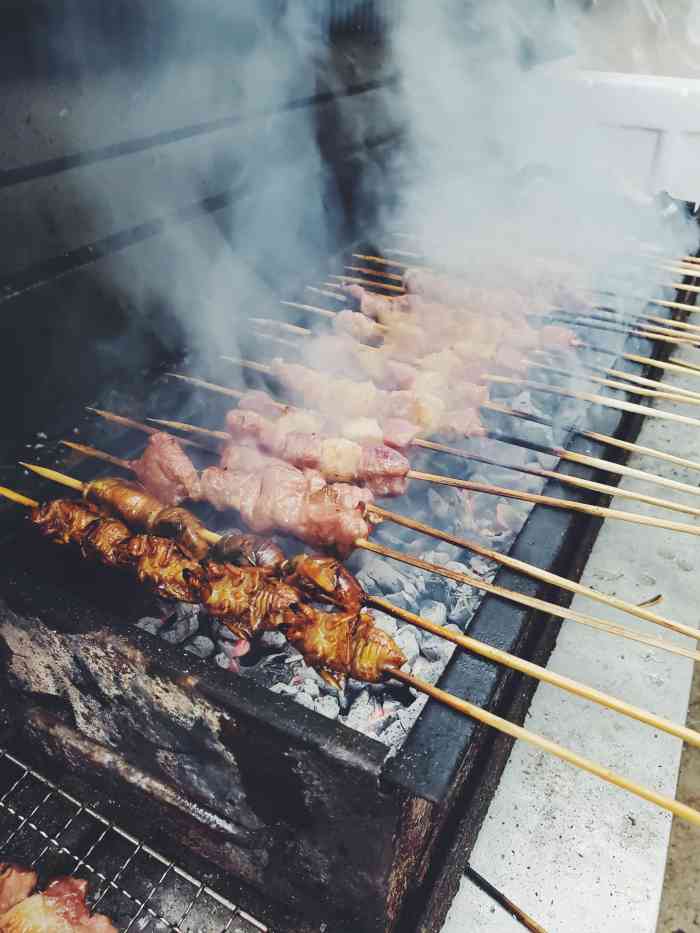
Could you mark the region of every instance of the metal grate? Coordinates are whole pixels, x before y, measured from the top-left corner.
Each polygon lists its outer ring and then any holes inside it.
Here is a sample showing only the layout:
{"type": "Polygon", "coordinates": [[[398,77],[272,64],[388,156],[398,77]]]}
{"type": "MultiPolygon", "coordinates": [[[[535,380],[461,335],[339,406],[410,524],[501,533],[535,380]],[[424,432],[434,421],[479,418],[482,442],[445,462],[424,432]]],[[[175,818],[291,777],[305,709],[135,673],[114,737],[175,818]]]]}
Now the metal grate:
{"type": "Polygon", "coordinates": [[[268,933],[267,927],[141,841],[87,805],[81,802],[0,747],[0,859],[32,866],[43,880],[52,876],[77,874],[90,882],[90,908],[107,914],[122,933],[259,933],[268,933]]]}

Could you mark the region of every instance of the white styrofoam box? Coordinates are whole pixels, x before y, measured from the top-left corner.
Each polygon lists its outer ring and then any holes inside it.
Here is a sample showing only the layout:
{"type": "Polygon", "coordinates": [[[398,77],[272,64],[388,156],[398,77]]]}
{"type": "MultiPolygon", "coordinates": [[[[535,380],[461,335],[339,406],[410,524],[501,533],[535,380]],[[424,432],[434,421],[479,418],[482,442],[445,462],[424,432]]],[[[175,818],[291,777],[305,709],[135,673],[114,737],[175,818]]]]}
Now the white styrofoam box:
{"type": "Polygon", "coordinates": [[[666,191],[674,197],[693,202],[700,201],[700,80],[649,75],[589,71],[577,73],[576,80],[584,91],[584,96],[601,124],[609,134],[611,161],[610,170],[619,174],[621,187],[635,186],[651,193],[666,191]]]}

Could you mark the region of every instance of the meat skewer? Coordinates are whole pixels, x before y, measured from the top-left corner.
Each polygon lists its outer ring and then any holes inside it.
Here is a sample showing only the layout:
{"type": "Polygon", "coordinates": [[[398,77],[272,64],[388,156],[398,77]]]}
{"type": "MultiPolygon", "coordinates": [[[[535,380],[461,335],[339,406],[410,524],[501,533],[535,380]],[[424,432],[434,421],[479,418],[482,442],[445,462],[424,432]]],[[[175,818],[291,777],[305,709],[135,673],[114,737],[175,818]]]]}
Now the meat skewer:
{"type": "MultiPolygon", "coordinates": [[[[670,521],[585,503],[532,493],[522,492],[504,487],[455,478],[439,474],[410,470],[406,474],[407,478],[460,488],[475,492],[480,492],[533,503],[595,515],[602,518],[610,518],[700,536],[700,527],[670,521]]],[[[274,371],[262,364],[255,363],[250,366],[260,371],[274,371]]],[[[523,380],[523,384],[537,386],[539,383],[528,383],[523,380]]],[[[575,393],[576,398],[587,393],[575,393]]],[[[647,411],[642,406],[635,407],[647,411]]],[[[686,507],[681,507],[681,511],[686,511],[686,507]]],[[[696,514],[695,510],[690,514],[696,514]]]]}
{"type": "MultiPolygon", "coordinates": [[[[645,471],[640,470],[612,461],[573,452],[561,447],[549,447],[531,442],[497,431],[489,431],[484,435],[491,439],[541,452],[560,459],[564,459],[611,473],[633,476],[654,485],[663,486],[693,495],[700,495],[700,490],[696,487],[645,471]]],[[[581,429],[571,424],[567,429],[582,436],[608,446],[612,446],[700,471],[700,464],[671,454],[611,436],[581,429]]],[[[265,398],[262,408],[273,415],[277,412],[289,411],[292,407],[276,401],[258,390],[247,392],[208,382],[197,378],[169,372],[169,376],[216,393],[228,396],[240,401],[254,396],[258,399],[265,398]]],[[[469,454],[457,448],[408,435],[407,446],[420,447],[469,459],[469,454]]],[[[489,402],[481,408],[521,419],[552,426],[553,422],[548,419],[489,402]]],[[[139,423],[102,411],[88,408],[108,419],[120,422],[129,421],[129,426],[138,428],[139,423]]],[[[156,429],[148,428],[148,433],[153,433],[156,429]]],[[[261,406],[256,405],[254,410],[258,410],[261,406]]],[[[397,445],[402,450],[404,445],[397,445]]]]}
{"type": "MultiPolygon", "coordinates": [[[[692,392],[678,393],[674,390],[670,391],[667,385],[663,383],[636,377],[638,381],[647,383],[652,386],[658,386],[663,388],[640,388],[630,382],[606,379],[596,375],[583,375],[579,376],[572,374],[570,370],[562,370],[545,363],[526,358],[522,361],[530,368],[536,368],[566,376],[571,380],[590,382],[623,391],[636,396],[662,399],[694,405],[700,405],[700,395],[695,396],[692,392]]],[[[257,323],[281,329],[287,329],[293,334],[304,337],[313,337],[313,332],[308,329],[278,321],[267,319],[252,319],[257,323]]],[[[366,347],[365,350],[380,350],[381,348],[366,347]]],[[[619,371],[622,377],[626,378],[625,374],[619,371]]],[[[535,353],[542,353],[536,349],[535,353]]],[[[583,369],[591,369],[584,366],[583,369]]]]}
{"type": "MultiPolygon", "coordinates": [[[[527,730],[435,687],[422,680],[404,672],[397,666],[398,660],[381,660],[382,651],[373,645],[366,649],[370,668],[379,667],[382,675],[400,680],[463,714],[508,734],[528,742],[599,777],[662,807],[691,822],[700,825],[700,813],[685,805],[615,774],[597,764],[527,730]]],[[[3,494],[11,493],[9,497],[24,504],[29,504],[34,502],[4,489],[3,494]]],[[[654,719],[654,727],[658,727],[656,722],[658,718],[639,710],[642,715],[654,719]]],[[[6,933],[12,933],[13,927],[8,925],[6,933]]],[[[628,705],[615,700],[620,704],[620,710],[628,705]]],[[[690,732],[686,727],[674,727],[690,732]]],[[[370,625],[365,616],[364,626],[370,625]]],[[[394,609],[390,604],[386,603],[386,607],[394,609]]],[[[2,918],[0,918],[0,931],[2,927],[2,918]]]]}
{"type": "MultiPolygon", "coordinates": [[[[387,285],[364,278],[352,277],[332,276],[345,284],[349,282],[354,285],[361,285],[367,294],[372,296],[372,301],[378,298],[382,301],[392,301],[384,296],[371,294],[373,292],[367,292],[365,287],[378,288],[398,292],[395,299],[407,298],[412,294],[418,294],[409,290],[403,289],[398,286],[387,285]]],[[[669,336],[662,333],[658,333],[647,328],[638,329],[630,328],[620,328],[619,332],[677,345],[693,344],[686,338],[669,336]]],[[[653,303],[664,307],[698,311],[694,306],[660,299],[650,299],[648,303],[653,303]]],[[[430,293],[434,301],[442,301],[448,304],[460,304],[459,297],[451,296],[440,293],[430,293]]],[[[604,329],[601,324],[597,329],[604,329]]],[[[422,293],[424,297],[428,297],[426,293],[422,293]]]]}
{"type": "MultiPolygon", "coordinates": [[[[431,526],[414,521],[391,511],[371,505],[370,509],[382,520],[393,522],[458,546],[539,580],[587,597],[604,604],[625,612],[633,616],[653,623],[693,638],[700,638],[700,630],[669,620],[643,607],[607,595],[561,576],[548,572],[472,541],[456,537],[431,526]]],[[[87,455],[112,462],[119,459],[91,447],[63,441],[69,446],[87,455]]],[[[121,461],[120,465],[127,469],[131,469],[128,461],[121,461]]]]}
{"type": "MultiPolygon", "coordinates": [[[[630,631],[622,627],[603,622],[595,618],[538,598],[528,596],[485,581],[478,577],[456,572],[439,565],[420,560],[404,553],[372,542],[366,539],[356,539],[355,548],[363,549],[444,577],[549,615],[573,621],[603,631],[636,641],[653,647],[696,660],[700,660],[700,652],[690,650],[658,638],[630,631]]],[[[31,471],[43,477],[73,489],[84,491],[87,485],[71,477],[54,470],[35,465],[25,464],[31,471]]]]}
{"type": "MultiPolygon", "coordinates": [[[[370,615],[361,611],[361,605],[367,602],[469,650],[668,733],[700,748],[700,733],[678,725],[595,689],[450,630],[394,606],[385,600],[367,597],[348,573],[345,589],[351,581],[357,591],[350,590],[349,610],[341,613],[324,612],[304,606],[294,586],[306,562],[324,562],[304,555],[294,563],[295,572],[279,585],[268,572],[248,570],[249,589],[257,596],[262,586],[267,588],[267,600],[257,600],[262,607],[252,626],[248,621],[245,635],[267,628],[281,629],[314,667],[350,674],[360,680],[375,681],[381,678],[380,664],[398,666],[405,662],[396,645],[385,634],[374,628],[370,615]],[[330,652],[324,640],[335,641],[335,646],[330,652]],[[351,617],[359,612],[359,620],[353,623],[351,617]],[[269,590],[277,584],[277,593],[269,590]]],[[[100,561],[119,567],[119,561],[114,559],[115,545],[104,546],[105,541],[110,535],[100,526],[111,521],[92,514],[92,523],[83,528],[86,507],[81,503],[69,500],[57,500],[32,507],[31,520],[42,534],[59,543],[74,543],[80,545],[84,557],[91,554],[87,547],[103,544],[98,553],[100,561]]],[[[232,567],[213,564],[203,568],[211,579],[193,586],[193,596],[200,591],[205,598],[204,608],[221,616],[235,631],[240,625],[240,582],[242,571],[232,567]],[[221,593],[221,580],[230,584],[233,578],[236,596],[221,593]],[[229,622],[227,611],[236,602],[236,622],[229,622]]],[[[312,569],[305,582],[314,583],[317,578],[312,569]]],[[[270,542],[261,542],[269,552],[270,542]]],[[[163,565],[160,569],[173,576],[163,565]]]]}
{"type": "MultiPolygon", "coordinates": [[[[622,317],[628,320],[649,321],[662,325],[663,327],[694,330],[700,329],[697,325],[687,323],[652,315],[637,314],[624,312],[612,312],[618,317],[622,317]]],[[[432,271],[423,266],[413,267],[404,263],[375,256],[371,256],[353,253],[353,257],[381,265],[395,267],[404,271],[400,279],[407,273],[414,270],[419,272],[432,271]]],[[[674,283],[670,286],[679,290],[684,290],[698,291],[698,286],[688,286],[681,283],[674,283]]],[[[375,270],[366,270],[375,275],[380,274],[375,270]]],[[[680,269],[689,274],[694,274],[686,270],[680,269]]],[[[566,313],[575,313],[577,312],[567,310],[566,313]]],[[[694,275],[698,277],[699,273],[695,271],[694,275]]]]}
{"type": "MultiPolygon", "coordinates": [[[[361,609],[362,598],[355,598],[347,581],[348,574],[340,581],[334,576],[340,596],[351,596],[342,611],[325,612],[306,603],[298,585],[307,586],[312,581],[304,566],[315,559],[304,556],[290,565],[292,572],[285,581],[276,579],[270,567],[241,567],[209,559],[204,564],[187,559],[172,541],[147,535],[134,535],[124,523],[97,510],[89,503],[72,500],[55,500],[43,505],[15,494],[13,500],[32,507],[30,519],[40,533],[56,543],[78,545],[83,556],[109,566],[128,570],[161,596],[181,601],[200,604],[209,614],[219,618],[240,637],[250,638],[258,632],[270,629],[280,629],[311,665],[327,676],[341,674],[372,682],[382,678],[382,664],[389,663],[399,666],[406,660],[393,641],[373,624],[371,617],[361,609]]],[[[318,572],[312,577],[315,583],[329,562],[317,558],[318,572]]],[[[326,593],[316,588],[314,597],[326,598],[326,593]]],[[[131,487],[127,481],[115,480],[112,485],[122,484],[131,487]]],[[[88,493],[89,485],[81,483],[83,495],[88,493]]],[[[221,536],[208,532],[220,542],[221,536]]]]}

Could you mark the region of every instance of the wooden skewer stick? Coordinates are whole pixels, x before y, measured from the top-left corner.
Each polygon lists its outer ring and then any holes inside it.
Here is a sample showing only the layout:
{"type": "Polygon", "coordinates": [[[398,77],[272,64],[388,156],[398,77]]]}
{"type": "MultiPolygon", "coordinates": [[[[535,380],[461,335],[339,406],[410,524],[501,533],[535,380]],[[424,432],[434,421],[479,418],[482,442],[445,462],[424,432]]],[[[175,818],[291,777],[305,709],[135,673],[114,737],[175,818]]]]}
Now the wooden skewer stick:
{"type": "Polygon", "coordinates": [[[700,405],[700,398],[694,398],[690,396],[679,395],[674,392],[644,388],[624,381],[607,379],[593,374],[585,374],[578,376],[570,371],[528,359],[526,361],[529,366],[549,372],[565,376],[572,381],[581,381],[609,387],[637,396],[662,399],[692,405],[700,405]]]}
{"type": "Polygon", "coordinates": [[[672,309],[687,311],[689,313],[700,313],[700,308],[690,304],[664,299],[650,298],[652,299],[648,299],[648,303],[672,309]]]}
{"type": "MultiPolygon", "coordinates": [[[[672,501],[643,494],[615,486],[541,468],[516,464],[504,463],[454,447],[416,439],[414,445],[422,448],[455,456],[459,458],[546,479],[553,479],[561,483],[602,493],[608,496],[628,499],[663,509],[700,517],[700,508],[696,508],[672,501]]],[[[226,442],[231,440],[231,435],[221,431],[215,431],[183,422],[149,418],[150,422],[167,427],[214,438],[226,442]]],[[[700,489],[689,485],[678,483],[682,487],[686,487],[682,491],[690,491],[700,497],[700,489]]],[[[590,457],[597,469],[606,462],[590,457]]],[[[116,465],[123,465],[128,462],[112,458],[116,465]]],[[[81,445],[63,441],[69,446],[81,449],[81,445]]],[[[552,448],[552,455],[557,456],[557,449],[552,448]]],[[[624,471],[628,469],[634,472],[633,468],[622,467],[624,471]]],[[[107,459],[111,455],[106,455],[103,459],[107,459]]],[[[700,629],[696,637],[700,638],[700,629]]],[[[675,485],[677,481],[669,481],[675,485]]]]}
{"type": "MultiPolygon", "coordinates": [[[[376,514],[378,518],[392,522],[468,550],[539,580],[587,597],[641,619],[695,639],[700,639],[700,630],[665,618],[644,608],[617,598],[611,597],[566,578],[521,561],[477,543],[451,535],[436,528],[375,505],[369,505],[368,510],[376,514]]],[[[202,428],[183,422],[156,419],[149,419],[158,424],[192,433],[197,433],[226,442],[232,439],[227,432],[202,428]]],[[[102,459],[133,472],[132,464],[95,448],[68,441],[61,441],[66,445],[77,449],[87,455],[102,459]]],[[[141,429],[147,431],[149,426],[143,425],[141,429]]],[[[552,471],[544,471],[547,475],[552,471]]]]}
{"type": "MultiPolygon", "coordinates": [[[[89,485],[68,475],[52,469],[29,463],[23,461],[19,461],[21,466],[35,473],[40,476],[84,494],[89,485]]],[[[211,544],[215,544],[219,542],[222,536],[208,529],[204,529],[200,531],[203,538],[211,544]]]]}
{"type": "Polygon", "coordinates": [[[409,251],[393,248],[387,248],[382,250],[385,254],[390,255],[404,256],[412,259],[421,261],[425,259],[424,254],[418,253],[413,251],[409,251]]]}
{"type": "Polygon", "coordinates": [[[367,275],[372,275],[403,283],[403,275],[392,273],[363,266],[345,265],[344,269],[353,272],[358,272],[367,275]]]}
{"type": "MultiPolygon", "coordinates": [[[[697,487],[611,461],[601,459],[569,451],[564,448],[552,447],[552,456],[557,456],[610,472],[628,475],[694,495],[699,495],[700,491],[697,487]]],[[[696,471],[700,471],[700,463],[612,436],[571,426],[574,433],[608,446],[613,446],[631,452],[672,463],[696,471]]],[[[511,416],[549,426],[553,425],[552,420],[544,417],[517,410],[493,403],[486,403],[483,408],[511,416]]]]}
{"type": "Polygon", "coordinates": [[[700,630],[661,616],[644,607],[603,593],[560,575],[544,570],[533,565],[470,540],[448,533],[416,520],[372,504],[371,509],[380,518],[429,536],[445,541],[458,547],[472,552],[532,578],[590,599],[643,620],[697,640],[700,639],[700,630]]]}
{"type": "MultiPolygon", "coordinates": [[[[680,374],[687,376],[696,372],[695,369],[688,365],[679,361],[674,363],[667,361],[632,353],[619,353],[616,351],[611,351],[604,347],[582,343],[581,348],[601,352],[633,362],[641,363],[646,366],[680,374]]],[[[570,351],[566,350],[557,350],[550,348],[548,353],[562,353],[568,356],[570,351]]],[[[700,372],[700,367],[697,371],[700,372]]]]}
{"type": "MultiPolygon", "coordinates": [[[[102,460],[106,462],[126,470],[133,472],[133,466],[131,461],[115,456],[88,445],[86,445],[62,439],[60,443],[86,456],[102,460]]],[[[144,428],[149,427],[144,424],[144,428]]]]}
{"type": "MultiPolygon", "coordinates": [[[[673,394],[681,395],[700,400],[700,393],[675,385],[671,386],[663,380],[653,379],[641,376],[634,373],[607,367],[601,367],[590,364],[579,364],[583,370],[601,374],[614,376],[626,381],[650,388],[656,388],[661,391],[667,389],[672,390],[673,394]]],[[[533,350],[534,355],[548,357],[552,355],[550,350],[533,350]]]]}
{"type": "MultiPolygon", "coordinates": [[[[478,707],[399,669],[390,666],[385,669],[386,674],[403,682],[467,716],[499,730],[515,738],[519,738],[537,747],[668,810],[681,818],[700,825],[700,812],[607,770],[601,766],[542,737],[478,707]]],[[[685,727],[674,724],[625,702],[525,661],[464,636],[459,637],[466,642],[462,646],[500,663],[509,663],[516,669],[599,704],[696,745],[700,744],[700,735],[685,727]]],[[[35,506],[37,502],[0,486],[0,493],[21,504],[35,506]]],[[[440,626],[435,626],[419,617],[413,617],[416,624],[427,623],[430,630],[445,637],[440,626]]],[[[385,611],[403,612],[382,600],[377,600],[385,611]]],[[[209,532],[215,539],[219,536],[209,532]]]]}
{"type": "MultiPolygon", "coordinates": [[[[695,294],[700,293],[700,286],[681,283],[670,283],[667,287],[673,288],[677,291],[682,292],[694,293],[695,294]]],[[[675,270],[678,271],[682,271],[685,276],[690,274],[689,270],[675,270]]],[[[695,276],[696,278],[700,276],[700,272],[696,271],[695,276]]]]}
{"type": "MultiPolygon", "coordinates": [[[[154,429],[130,418],[107,411],[88,406],[86,406],[86,410],[96,414],[105,419],[129,428],[141,431],[146,429],[148,433],[157,433],[157,429],[154,429]]],[[[184,443],[188,446],[194,447],[206,450],[206,447],[190,439],[185,439],[184,443]]]]}
{"type": "Polygon", "coordinates": [[[403,269],[407,269],[411,267],[405,263],[376,256],[352,253],[352,257],[365,261],[373,262],[382,265],[387,265],[403,269]]]}
{"type": "Polygon", "coordinates": [[[538,494],[518,491],[505,487],[419,471],[409,470],[407,474],[409,478],[497,496],[588,514],[604,519],[608,518],[692,535],[700,537],[700,526],[692,525],[586,503],[538,494]]]}
{"type": "MultiPolygon", "coordinates": [[[[322,307],[296,302],[283,300],[279,302],[285,306],[304,310],[332,320],[336,316],[337,312],[322,307]]],[[[255,319],[258,320],[266,320],[264,319],[255,319]]]]}
{"type": "Polygon", "coordinates": [[[304,286],[308,290],[321,295],[332,298],[337,301],[345,302],[346,298],[345,293],[339,293],[309,285],[304,286]]]}
{"type": "Polygon", "coordinates": [[[412,675],[396,669],[386,669],[389,674],[458,712],[515,738],[524,741],[601,779],[669,811],[680,818],[695,825],[700,825],[700,812],[671,798],[666,797],[651,789],[647,788],[549,740],[511,722],[459,698],[412,675]]]}
{"type": "Polygon", "coordinates": [[[329,277],[333,279],[338,279],[339,281],[344,283],[349,282],[355,284],[360,284],[382,289],[403,294],[405,294],[405,289],[402,287],[373,281],[365,278],[340,275],[330,275],[329,277]]]}
{"type": "MultiPolygon", "coordinates": [[[[429,447],[433,450],[453,455],[465,460],[480,463],[502,469],[509,470],[546,479],[552,479],[560,483],[601,493],[611,498],[619,498],[643,503],[658,508],[689,515],[700,516],[700,508],[696,508],[672,501],[625,489],[618,486],[594,481],[548,469],[516,464],[503,463],[481,455],[463,451],[459,448],[450,448],[445,445],[424,442],[416,446],[429,447]]],[[[700,488],[688,487],[694,490],[694,494],[700,496],[700,488]]]]}
{"type": "MultiPolygon", "coordinates": [[[[564,308],[555,308],[553,313],[577,319],[584,318],[622,328],[636,326],[651,332],[680,337],[689,341],[700,340],[700,326],[652,315],[621,313],[614,310],[590,304],[589,309],[580,310],[564,308]]],[[[542,315],[536,314],[536,319],[542,315]]]]}
{"type": "Polygon", "coordinates": [[[623,626],[616,625],[539,598],[516,592],[472,576],[437,565],[405,553],[365,539],[356,539],[355,546],[430,573],[436,573],[461,584],[465,584],[489,594],[543,613],[587,626],[596,630],[631,640],[652,647],[695,660],[700,659],[700,652],[682,646],[662,638],[631,630],[623,626]]]}
{"type": "MultiPolygon", "coordinates": [[[[489,375],[485,379],[508,384],[516,384],[543,390],[606,405],[624,410],[639,411],[643,414],[650,414],[700,426],[700,421],[673,413],[661,412],[654,409],[632,403],[620,402],[604,397],[582,392],[573,392],[551,386],[547,383],[540,383],[489,375]]],[[[664,519],[657,519],[609,509],[602,512],[590,512],[601,517],[607,517],[644,524],[649,524],[695,535],[700,534],[700,529],[690,525],[668,522],[664,519]],[[656,525],[657,521],[665,524],[656,525]]],[[[604,508],[570,500],[561,500],[550,497],[544,498],[550,498],[551,502],[533,499],[523,499],[523,501],[541,501],[541,503],[561,508],[570,508],[577,511],[587,511],[604,508]]],[[[272,370],[268,365],[235,357],[222,356],[222,359],[267,375],[271,374],[272,370]]],[[[451,478],[440,477],[436,474],[425,474],[421,477],[414,471],[409,471],[408,477],[425,479],[429,475],[438,477],[429,481],[450,485],[451,478]]],[[[603,466],[609,461],[598,460],[597,468],[608,469],[612,472],[620,472],[632,469],[611,463],[611,467],[603,466]]],[[[492,403],[485,403],[481,407],[487,410],[493,410],[502,413],[520,415],[509,409],[505,409],[492,403]]],[[[664,478],[657,477],[653,474],[644,474],[643,478],[653,482],[660,480],[659,485],[669,485],[671,481],[663,482],[664,478]]],[[[512,490],[503,490],[502,495],[514,498],[535,495],[526,493],[516,493],[512,490]]],[[[556,455],[562,456],[562,452],[569,454],[562,448],[552,448],[556,455]]],[[[487,492],[486,486],[482,484],[483,488],[473,490],[487,492]]],[[[471,481],[460,480],[455,482],[464,483],[471,481]]],[[[565,459],[574,459],[572,454],[565,459]]],[[[489,487],[495,490],[503,487],[489,487]]],[[[472,488],[466,486],[462,488],[472,488]]],[[[581,460],[576,462],[585,462],[581,460]]],[[[635,475],[631,473],[626,475],[635,475]]]]}
{"type": "Polygon", "coordinates": [[[38,507],[40,503],[37,501],[13,490],[3,486],[0,486],[0,494],[11,501],[32,508],[38,507]]]}
{"type": "MultiPolygon", "coordinates": [[[[693,486],[645,471],[640,470],[612,461],[572,452],[560,447],[553,447],[542,451],[555,457],[621,475],[628,475],[655,485],[663,486],[694,495],[700,495],[700,490],[693,486]]],[[[700,471],[700,464],[675,455],[597,432],[581,430],[573,427],[574,432],[597,442],[668,462],[690,469],[700,471]]],[[[170,376],[216,393],[240,399],[245,394],[240,391],[192,377],[174,373],[166,373],[170,376]]],[[[539,423],[551,425],[551,421],[539,416],[535,416],[493,403],[485,403],[482,408],[526,420],[534,420],[539,423]]],[[[463,457],[465,453],[461,449],[416,438],[414,445],[463,457]]],[[[521,442],[516,438],[504,439],[501,435],[492,433],[492,438],[521,446],[530,446],[525,442],[521,442]]],[[[290,410],[293,406],[271,400],[269,401],[281,410],[290,410]]],[[[232,362],[239,363],[238,358],[222,357],[232,362]]],[[[268,369],[262,368],[263,372],[268,373],[268,369]]]]}
{"type": "Polygon", "coordinates": [[[679,725],[568,677],[561,675],[463,634],[454,632],[408,611],[395,606],[390,601],[369,595],[367,602],[378,609],[422,629],[445,639],[464,649],[556,687],[675,736],[695,747],[700,747],[700,733],[685,726],[679,725]]]}
{"type": "Polygon", "coordinates": [[[590,393],[565,389],[538,382],[501,376],[493,374],[483,377],[489,381],[504,384],[518,385],[548,393],[581,400],[605,407],[642,414],[646,416],[659,418],[700,428],[700,420],[671,412],[660,410],[654,408],[590,393]]]}

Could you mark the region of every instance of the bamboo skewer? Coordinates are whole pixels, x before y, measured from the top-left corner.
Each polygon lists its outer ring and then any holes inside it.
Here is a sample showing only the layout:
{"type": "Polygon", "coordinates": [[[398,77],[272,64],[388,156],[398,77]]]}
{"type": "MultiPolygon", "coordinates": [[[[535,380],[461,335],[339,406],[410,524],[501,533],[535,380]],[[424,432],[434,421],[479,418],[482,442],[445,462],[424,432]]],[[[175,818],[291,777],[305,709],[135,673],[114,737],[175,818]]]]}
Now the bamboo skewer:
{"type": "MultiPolygon", "coordinates": [[[[509,556],[472,541],[454,536],[433,527],[372,504],[366,508],[382,520],[387,520],[435,538],[448,542],[546,583],[568,590],[629,614],[635,617],[695,639],[700,639],[700,630],[665,618],[634,604],[599,592],[584,585],[509,556]]],[[[231,436],[226,432],[201,428],[182,422],[157,419],[149,419],[158,424],[204,435],[226,442],[231,440],[231,436]]],[[[109,462],[133,472],[133,465],[128,461],[122,460],[95,448],[65,440],[62,443],[87,455],[109,462]]],[[[148,426],[143,425],[141,430],[146,430],[148,426]]]]}
{"type": "MultiPolygon", "coordinates": [[[[611,461],[569,451],[561,447],[544,448],[540,445],[535,445],[538,449],[556,456],[606,471],[627,475],[694,495],[700,495],[700,491],[697,487],[611,461]]],[[[612,436],[571,426],[568,429],[581,436],[608,446],[613,446],[631,452],[672,463],[696,471],[700,471],[700,463],[612,436]]],[[[488,410],[549,426],[553,425],[552,420],[538,415],[534,415],[489,402],[481,407],[488,410]]],[[[511,442],[518,443],[516,438],[511,442]]]]}
{"type": "Polygon", "coordinates": [[[466,635],[454,632],[413,613],[393,605],[390,601],[377,597],[370,596],[366,599],[369,605],[455,644],[463,649],[520,672],[570,693],[598,704],[628,717],[660,729],[681,739],[694,747],[700,747],[700,733],[662,718],[581,683],[572,678],[554,672],[466,635]]]}
{"type": "Polygon", "coordinates": [[[400,262],[376,256],[352,253],[352,257],[365,261],[374,262],[381,265],[387,265],[405,270],[411,267],[406,263],[400,262]]]}
{"type": "Polygon", "coordinates": [[[606,520],[606,518],[678,532],[700,537],[700,526],[692,525],[585,503],[574,500],[560,499],[546,495],[517,491],[510,488],[413,470],[409,470],[407,474],[409,478],[496,496],[592,515],[606,520]]]}
{"type": "Polygon", "coordinates": [[[470,703],[416,678],[410,674],[395,669],[387,672],[393,676],[456,711],[515,738],[526,742],[573,765],[652,803],[695,825],[700,825],[700,813],[688,806],[642,786],[627,778],[619,775],[590,760],[528,730],[470,703]]]}
{"type": "MultiPolygon", "coordinates": [[[[616,774],[591,761],[513,723],[396,668],[388,666],[384,673],[405,683],[465,715],[516,738],[521,739],[604,780],[658,805],[691,822],[700,825],[700,813],[683,804],[616,774]]],[[[512,664],[515,669],[599,704],[696,745],[700,742],[700,735],[682,726],[678,726],[652,714],[565,677],[551,672],[464,636],[465,644],[461,645],[501,664],[512,664]]],[[[1,493],[16,502],[32,506],[39,503],[0,487],[1,493]]],[[[414,616],[416,624],[420,624],[437,634],[443,634],[440,627],[414,616]]],[[[378,600],[384,609],[402,615],[403,611],[382,600],[378,600]]],[[[74,489],[77,482],[65,483],[71,477],[62,477],[62,482],[74,489]]]]}
{"type": "Polygon", "coordinates": [[[513,591],[493,583],[434,564],[405,553],[365,539],[358,539],[355,543],[358,548],[363,549],[431,573],[436,573],[489,594],[543,613],[560,618],[652,647],[695,660],[700,659],[700,652],[682,646],[664,639],[631,630],[625,627],[613,624],[542,599],[513,591]]]}
{"type": "MultiPolygon", "coordinates": [[[[451,631],[411,613],[407,613],[390,603],[378,600],[384,609],[422,628],[476,653],[534,677],[672,735],[696,747],[700,747],[700,733],[677,724],[569,678],[554,673],[466,636],[455,636],[451,631]]],[[[482,589],[508,599],[518,596],[517,601],[549,613],[554,607],[562,618],[585,619],[589,617],[533,597],[526,597],[468,575],[445,570],[444,575],[482,589]]],[[[24,463],[21,464],[41,476],[84,493],[88,485],[55,470],[24,463]]],[[[409,556],[359,538],[355,545],[395,559],[403,560],[409,556]]],[[[436,566],[416,558],[411,558],[404,561],[431,573],[436,566]]],[[[206,540],[216,544],[221,536],[205,528],[202,533],[206,540]]],[[[377,606],[377,600],[369,597],[368,602],[377,606]]]]}
{"type": "Polygon", "coordinates": [[[306,285],[305,288],[310,291],[319,294],[332,298],[337,301],[341,301],[344,302],[346,297],[344,293],[340,293],[320,288],[314,286],[306,285]]]}
{"type": "MultiPolygon", "coordinates": [[[[119,415],[103,410],[88,406],[86,406],[86,410],[96,414],[105,419],[129,428],[140,430],[146,429],[148,433],[156,433],[156,429],[149,428],[148,426],[127,417],[119,415]]],[[[198,448],[207,449],[195,441],[190,439],[184,439],[183,442],[188,446],[198,448]]]]}
{"type": "Polygon", "coordinates": [[[621,401],[608,397],[585,392],[570,390],[552,386],[546,383],[500,376],[495,374],[490,374],[484,377],[494,383],[517,385],[543,392],[581,400],[605,407],[641,414],[645,416],[654,417],[689,425],[700,428],[700,420],[671,412],[659,410],[651,407],[629,402],[621,401]]]}
{"type": "Polygon", "coordinates": [[[402,283],[403,285],[403,275],[388,272],[381,270],[372,269],[364,266],[346,265],[345,264],[344,269],[353,272],[357,272],[365,274],[373,275],[402,283]]]}
{"type": "Polygon", "coordinates": [[[700,398],[675,394],[674,392],[645,388],[618,380],[612,380],[591,374],[577,376],[570,371],[529,359],[525,361],[532,367],[556,374],[565,376],[571,381],[579,381],[588,382],[620,390],[630,394],[642,397],[654,398],[692,405],[700,405],[700,398]]]}
{"type": "MultiPolygon", "coordinates": [[[[591,364],[585,364],[577,363],[584,371],[613,376],[628,382],[651,388],[656,388],[660,391],[667,389],[674,394],[681,396],[700,400],[700,393],[675,385],[671,387],[663,380],[647,378],[627,371],[608,367],[602,367],[591,364]]],[[[534,350],[534,355],[548,357],[552,355],[552,350],[534,350]]]]}
{"type": "Polygon", "coordinates": [[[378,288],[403,294],[405,293],[405,289],[402,287],[369,280],[365,278],[342,275],[337,275],[333,274],[328,277],[338,280],[343,283],[348,282],[355,284],[359,284],[371,286],[378,288]]]}

